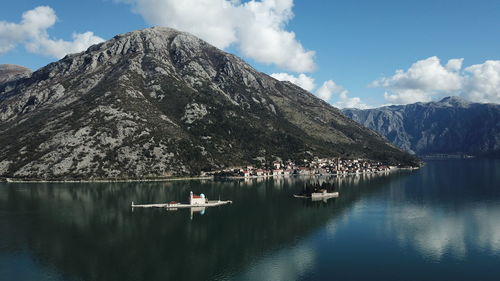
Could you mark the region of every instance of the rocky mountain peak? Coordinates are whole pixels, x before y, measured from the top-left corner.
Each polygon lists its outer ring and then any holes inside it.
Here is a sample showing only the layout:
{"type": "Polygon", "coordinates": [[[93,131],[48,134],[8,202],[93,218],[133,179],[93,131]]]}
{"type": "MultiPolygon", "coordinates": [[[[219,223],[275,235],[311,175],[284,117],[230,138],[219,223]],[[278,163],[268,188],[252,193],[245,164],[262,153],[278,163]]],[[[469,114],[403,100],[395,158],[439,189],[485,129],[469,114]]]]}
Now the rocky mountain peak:
{"type": "Polygon", "coordinates": [[[163,63],[185,61],[188,56],[191,60],[196,58],[195,54],[203,54],[202,49],[211,47],[209,44],[188,33],[178,31],[174,29],[163,27],[152,27],[115,36],[111,40],[92,46],[87,50],[81,53],[68,55],[60,61],[48,66],[49,70],[52,68],[62,68],[66,67],[64,74],[66,75],[68,71],[76,71],[83,67],[85,71],[93,70],[102,67],[135,61],[141,61],[145,56],[155,58],[156,62],[163,63]],[[179,56],[183,55],[184,59],[179,56]]]}
{"type": "Polygon", "coordinates": [[[457,96],[451,96],[441,99],[438,103],[441,105],[452,107],[465,107],[470,105],[471,103],[468,101],[464,99],[457,96]]]}
{"type": "Polygon", "coordinates": [[[134,31],[116,36],[110,40],[94,46],[90,48],[87,52],[91,53],[104,51],[111,55],[124,55],[134,53],[162,53],[167,52],[171,49],[182,47],[184,49],[190,50],[193,52],[199,51],[202,47],[207,47],[210,45],[202,40],[186,32],[181,32],[171,28],[163,27],[154,27],[145,29],[134,31]]]}

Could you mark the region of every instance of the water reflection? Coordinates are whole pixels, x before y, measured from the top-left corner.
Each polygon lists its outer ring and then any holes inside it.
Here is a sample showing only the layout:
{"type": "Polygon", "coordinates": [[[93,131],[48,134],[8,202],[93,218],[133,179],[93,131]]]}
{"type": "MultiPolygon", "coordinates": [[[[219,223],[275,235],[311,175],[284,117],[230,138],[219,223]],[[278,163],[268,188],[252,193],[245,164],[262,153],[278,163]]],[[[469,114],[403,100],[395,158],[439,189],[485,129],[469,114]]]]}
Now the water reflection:
{"type": "Polygon", "coordinates": [[[392,219],[388,221],[388,232],[397,232],[397,238],[402,245],[409,244],[426,256],[436,260],[441,259],[445,253],[450,253],[459,258],[463,258],[466,254],[465,237],[466,225],[463,217],[452,214],[446,213],[435,216],[437,210],[433,210],[424,207],[410,206],[404,206],[389,208],[388,212],[393,212],[392,219]]]}
{"type": "Polygon", "coordinates": [[[500,216],[500,206],[497,204],[489,204],[478,206],[472,206],[457,212],[444,210],[430,206],[409,205],[404,206],[398,205],[389,207],[388,212],[392,213],[391,220],[388,220],[387,231],[392,232],[396,232],[398,240],[404,245],[408,244],[416,249],[429,258],[436,260],[440,260],[446,254],[452,255],[456,258],[463,259],[467,254],[468,248],[480,248],[486,251],[496,252],[500,252],[500,223],[498,219],[500,216]]]}
{"type": "MultiPolygon", "coordinates": [[[[316,259],[315,250],[304,244],[298,246],[276,251],[273,255],[266,256],[248,265],[246,270],[238,275],[237,279],[242,281],[251,280],[262,280],[285,281],[292,281],[299,280],[306,273],[311,270],[312,266],[317,262],[316,259]]],[[[233,275],[231,278],[227,278],[226,280],[230,280],[235,277],[233,275]]]]}
{"type": "Polygon", "coordinates": [[[441,261],[446,255],[463,261],[471,250],[500,254],[500,192],[498,184],[500,177],[500,166],[498,161],[486,161],[452,162],[445,161],[431,163],[430,167],[425,168],[412,178],[406,178],[399,182],[391,182],[390,193],[390,200],[388,200],[386,227],[387,233],[395,233],[402,247],[408,246],[414,248],[427,258],[436,261],[441,261]],[[443,175],[450,176],[443,179],[443,175]],[[490,170],[489,174],[484,172],[490,170]]]}
{"type": "MultiPolygon", "coordinates": [[[[0,223],[2,238],[0,252],[3,256],[28,255],[46,268],[56,268],[58,273],[63,275],[65,280],[142,280],[146,279],[189,280],[201,280],[212,279],[216,276],[234,276],[239,272],[242,279],[251,280],[264,273],[273,276],[278,280],[290,280],[306,271],[314,261],[314,253],[306,247],[288,247],[319,229],[344,211],[364,194],[368,196],[389,181],[390,177],[375,177],[366,175],[352,178],[278,178],[273,180],[231,181],[224,182],[198,181],[158,183],[41,184],[5,184],[0,187],[0,223]],[[208,198],[227,198],[233,200],[234,204],[204,210],[179,210],[175,212],[147,209],[131,211],[130,202],[165,202],[184,199],[190,191],[206,194],[208,198]],[[325,181],[336,181],[340,187],[341,197],[327,202],[308,202],[294,199],[292,195],[300,190],[305,182],[310,180],[325,181]],[[371,181],[375,186],[358,188],[351,184],[371,181]]],[[[35,270],[33,266],[26,262],[26,270],[35,270]]]]}
{"type": "Polygon", "coordinates": [[[204,215],[206,210],[206,208],[204,207],[191,207],[193,208],[189,208],[190,212],[190,217],[192,221],[193,219],[193,217],[195,213],[199,213],[200,215],[204,215]]]}
{"type": "Polygon", "coordinates": [[[499,273],[498,262],[483,253],[500,255],[500,223],[496,220],[500,215],[500,191],[496,185],[500,180],[500,165],[489,162],[431,164],[419,171],[395,173],[390,175],[361,175],[343,178],[325,177],[286,177],[271,179],[260,178],[218,182],[208,181],[185,181],[161,183],[61,184],[0,184],[0,273],[4,272],[1,261],[24,257],[16,264],[26,272],[37,272],[46,267],[39,280],[245,280],[330,280],[334,277],[345,280],[361,279],[406,280],[465,280],[473,278],[467,272],[475,273],[472,267],[490,264],[489,272],[499,273]],[[234,201],[231,205],[201,210],[180,210],[173,212],[157,209],[130,209],[130,202],[157,203],[184,200],[190,191],[206,194],[211,199],[223,198],[234,201]],[[310,181],[335,183],[340,194],[339,198],[316,202],[292,197],[310,181]],[[433,274],[423,275],[423,266],[433,274]]]}
{"type": "Polygon", "coordinates": [[[490,208],[484,207],[479,207],[474,210],[472,214],[475,220],[476,224],[476,236],[475,234],[477,245],[486,250],[490,250],[495,252],[500,253],[500,224],[499,220],[500,216],[500,205],[495,205],[490,208]]]}

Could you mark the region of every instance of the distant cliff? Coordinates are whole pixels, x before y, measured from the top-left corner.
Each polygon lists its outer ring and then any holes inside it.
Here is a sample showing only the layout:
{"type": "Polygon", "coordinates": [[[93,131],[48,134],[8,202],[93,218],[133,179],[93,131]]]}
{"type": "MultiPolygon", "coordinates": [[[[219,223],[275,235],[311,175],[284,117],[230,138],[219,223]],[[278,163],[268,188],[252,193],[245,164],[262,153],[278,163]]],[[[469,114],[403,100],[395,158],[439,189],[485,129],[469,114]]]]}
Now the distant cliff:
{"type": "Polygon", "coordinates": [[[0,64],[0,84],[13,80],[20,79],[18,78],[28,77],[33,72],[29,69],[21,66],[9,64],[0,64]]]}
{"type": "Polygon", "coordinates": [[[500,104],[489,104],[471,103],[456,97],[448,97],[436,102],[418,103],[406,105],[392,106],[364,110],[354,109],[343,109],[344,114],[355,121],[384,135],[390,142],[407,151],[421,155],[444,153],[450,154],[461,153],[476,155],[499,155],[500,149],[500,104]]]}

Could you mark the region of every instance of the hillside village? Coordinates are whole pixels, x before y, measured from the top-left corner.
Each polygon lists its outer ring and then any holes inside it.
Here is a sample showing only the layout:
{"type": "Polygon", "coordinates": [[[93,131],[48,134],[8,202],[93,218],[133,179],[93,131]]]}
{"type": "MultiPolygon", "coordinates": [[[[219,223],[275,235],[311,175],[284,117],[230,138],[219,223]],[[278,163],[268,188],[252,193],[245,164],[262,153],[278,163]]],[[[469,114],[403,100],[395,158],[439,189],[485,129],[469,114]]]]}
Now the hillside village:
{"type": "Polygon", "coordinates": [[[258,167],[250,165],[243,167],[234,167],[216,171],[209,172],[204,174],[205,176],[224,177],[242,177],[246,178],[253,177],[270,177],[279,176],[302,175],[342,175],[387,172],[395,168],[376,161],[365,159],[351,159],[329,158],[315,158],[311,160],[304,159],[303,164],[299,165],[290,160],[288,161],[276,161],[268,165],[262,167],[258,167]]]}

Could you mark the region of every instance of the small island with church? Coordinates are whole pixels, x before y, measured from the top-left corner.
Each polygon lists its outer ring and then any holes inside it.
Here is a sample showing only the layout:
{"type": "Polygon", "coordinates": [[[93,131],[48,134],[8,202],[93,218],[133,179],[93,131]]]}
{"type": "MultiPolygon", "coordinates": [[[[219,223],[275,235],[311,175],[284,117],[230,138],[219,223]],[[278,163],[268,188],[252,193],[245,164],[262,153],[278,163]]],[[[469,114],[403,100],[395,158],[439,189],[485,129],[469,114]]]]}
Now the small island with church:
{"type": "Polygon", "coordinates": [[[135,204],[132,201],[131,208],[159,208],[174,209],[182,208],[205,207],[212,207],[229,204],[233,202],[230,200],[217,200],[209,201],[204,194],[196,195],[191,191],[187,203],[179,203],[175,201],[172,201],[168,203],[144,204],[135,204]]]}

